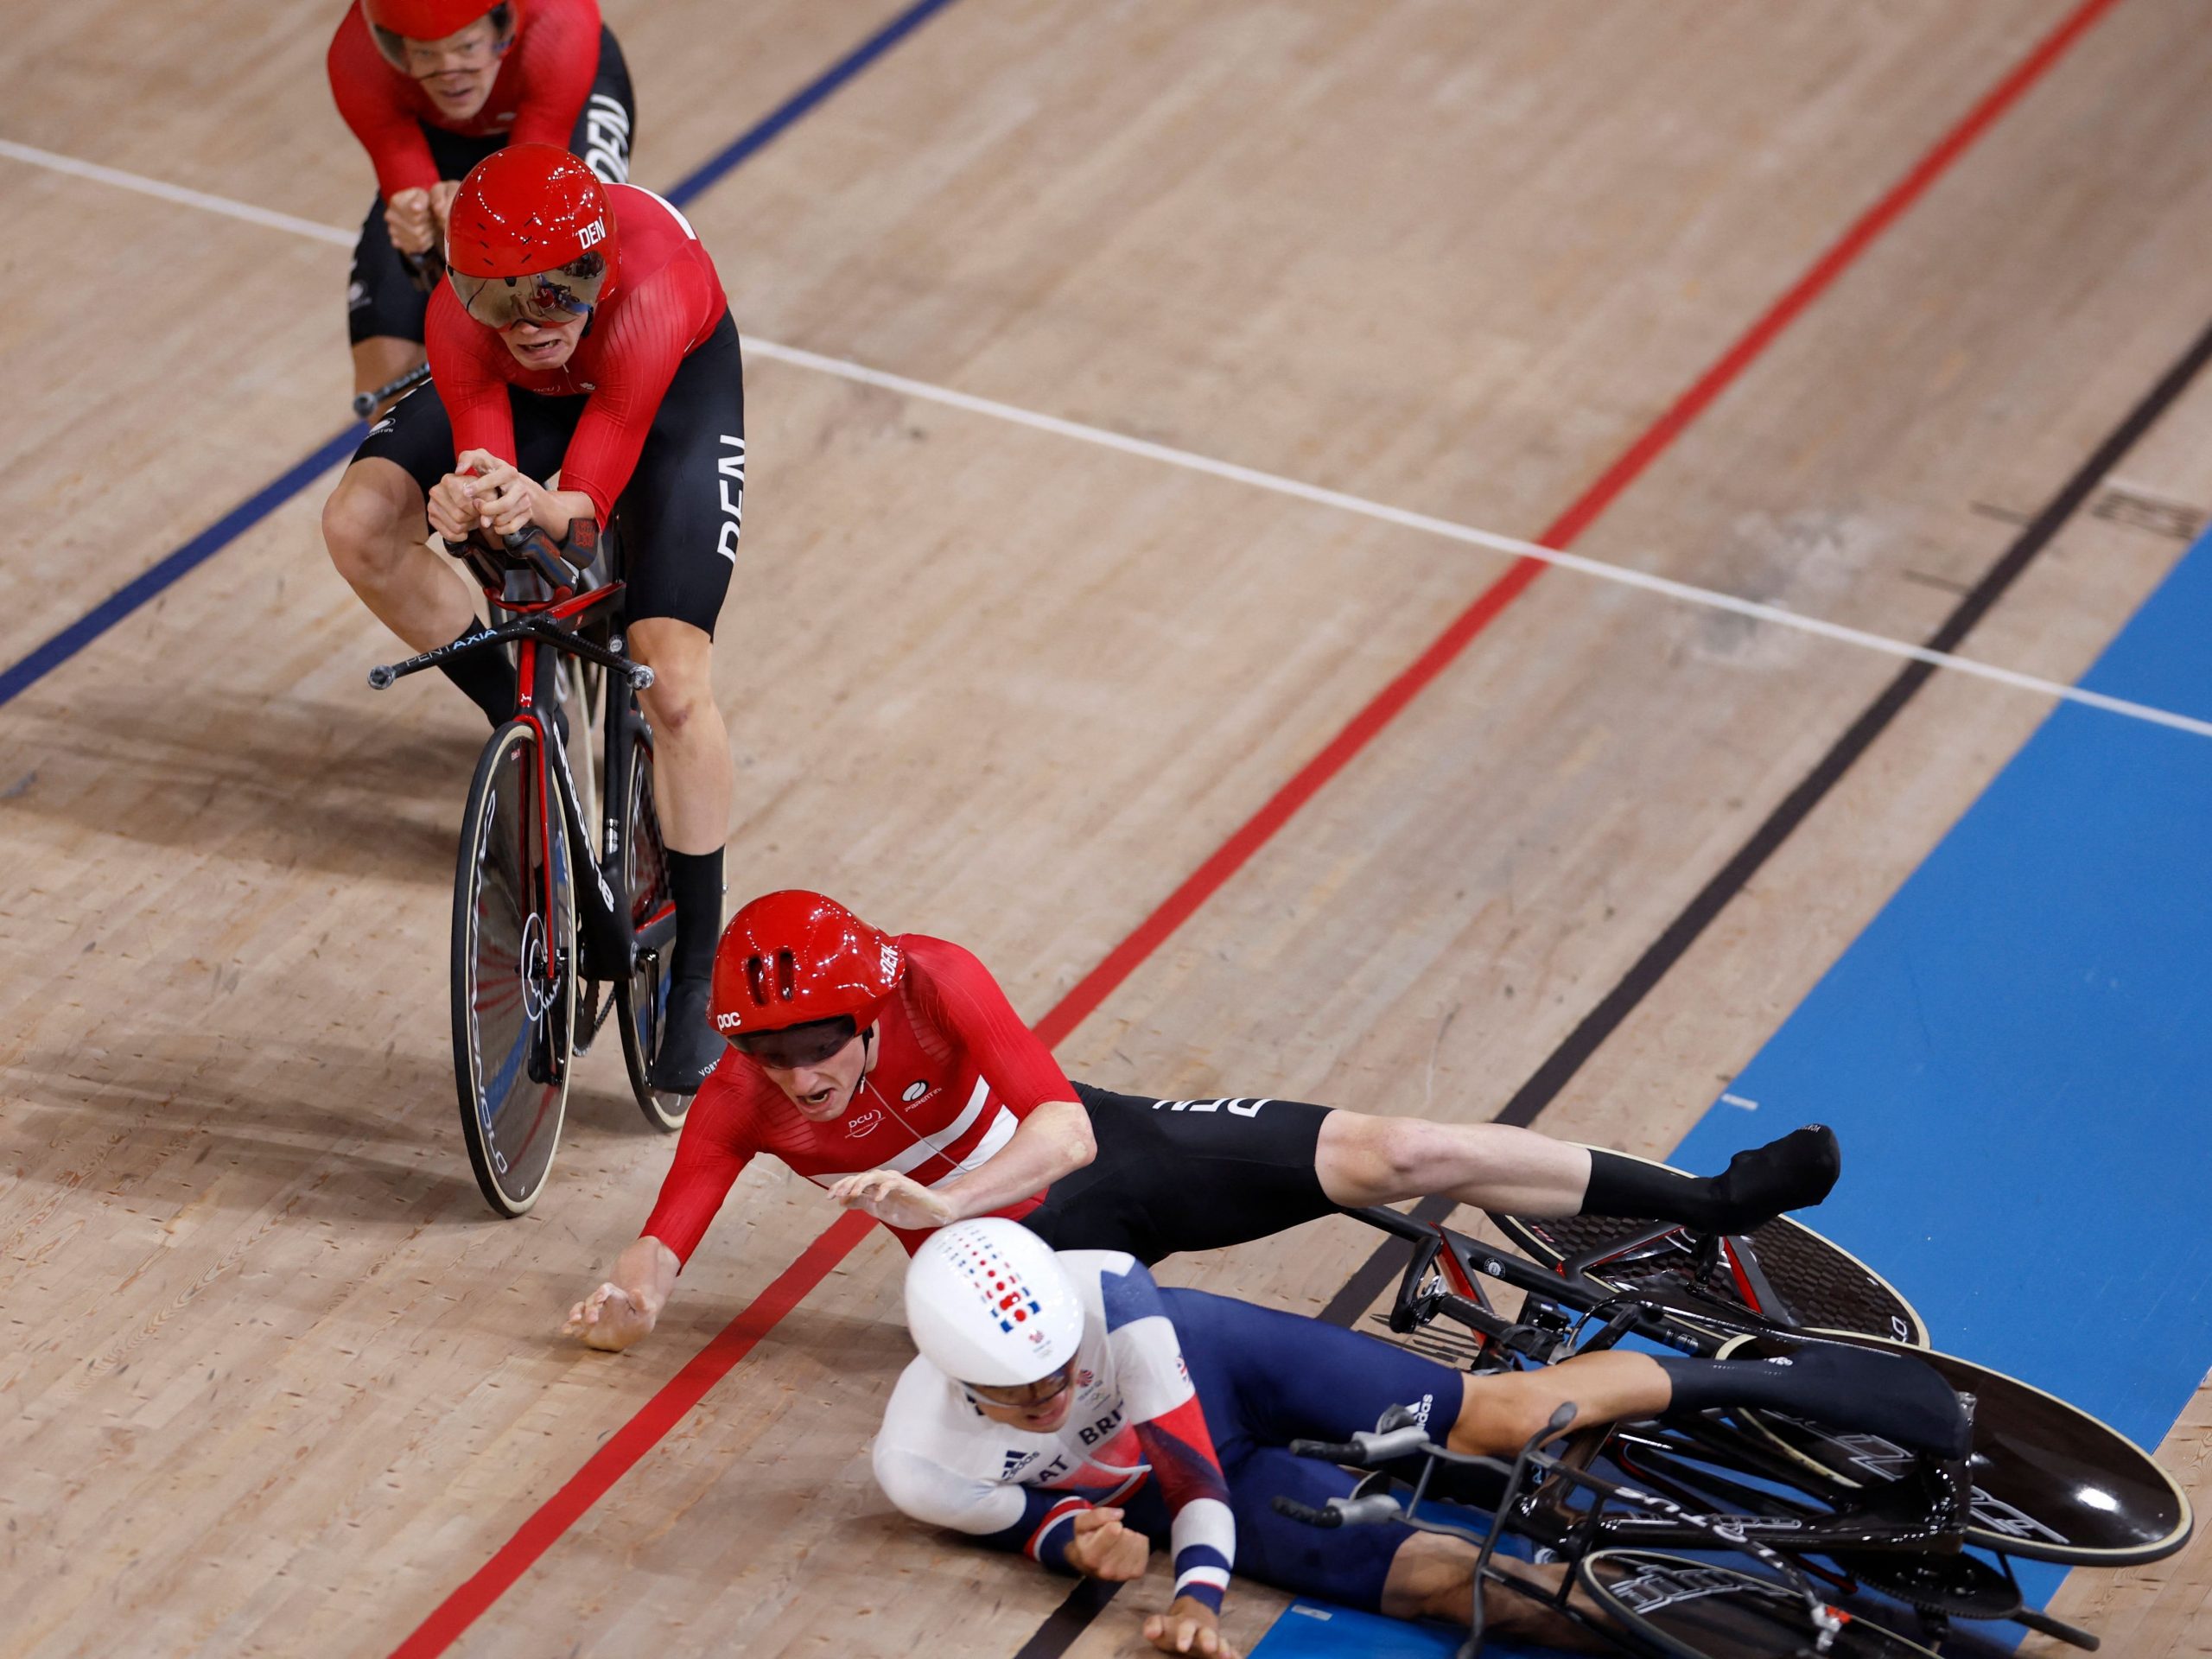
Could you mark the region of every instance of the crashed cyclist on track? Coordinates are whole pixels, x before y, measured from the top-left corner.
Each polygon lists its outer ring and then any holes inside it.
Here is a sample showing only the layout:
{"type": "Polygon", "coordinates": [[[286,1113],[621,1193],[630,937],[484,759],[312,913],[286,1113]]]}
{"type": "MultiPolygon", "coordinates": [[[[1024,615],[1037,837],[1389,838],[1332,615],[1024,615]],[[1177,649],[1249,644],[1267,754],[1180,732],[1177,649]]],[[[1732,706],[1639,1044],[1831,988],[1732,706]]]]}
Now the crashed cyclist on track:
{"type": "Polygon", "coordinates": [[[1832,1132],[1813,1125],[1738,1155],[1721,1175],[1703,1179],[1507,1125],[1452,1125],[1269,1098],[1153,1099],[1071,1083],[976,957],[942,938],[882,933],[823,894],[795,890],[757,898],[733,917],[716,954],[711,1010],[715,1029],[732,1043],[698,1092],[652,1213],[606,1280],[571,1309],[565,1330],[598,1348],[623,1349],[648,1334],[736,1178],[755,1154],[770,1153],[848,1208],[864,1211],[893,1230],[911,1252],[933,1228],[987,1214],[1017,1218],[1058,1248],[1119,1249],[1143,1262],[1259,1239],[1343,1209],[1440,1194],[1462,1204],[1530,1217],[1616,1216],[1664,1219],[1714,1233],[1744,1233],[1783,1211],[1819,1203],[1838,1178],[1840,1157],[1832,1132]]]}

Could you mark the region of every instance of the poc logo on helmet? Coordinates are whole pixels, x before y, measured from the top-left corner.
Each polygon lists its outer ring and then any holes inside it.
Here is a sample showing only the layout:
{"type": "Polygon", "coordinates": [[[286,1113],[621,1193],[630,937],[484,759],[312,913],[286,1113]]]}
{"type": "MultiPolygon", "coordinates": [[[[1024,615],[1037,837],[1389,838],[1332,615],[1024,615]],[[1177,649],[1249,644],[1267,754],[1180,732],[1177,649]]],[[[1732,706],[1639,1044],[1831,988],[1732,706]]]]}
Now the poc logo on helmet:
{"type": "Polygon", "coordinates": [[[582,227],[579,232],[578,245],[580,249],[588,249],[604,241],[607,234],[604,219],[601,218],[582,227]]]}
{"type": "Polygon", "coordinates": [[[718,1017],[715,1022],[716,1031],[725,1033],[737,1028],[741,1025],[742,1016],[736,1013],[727,1013],[718,1017]]]}

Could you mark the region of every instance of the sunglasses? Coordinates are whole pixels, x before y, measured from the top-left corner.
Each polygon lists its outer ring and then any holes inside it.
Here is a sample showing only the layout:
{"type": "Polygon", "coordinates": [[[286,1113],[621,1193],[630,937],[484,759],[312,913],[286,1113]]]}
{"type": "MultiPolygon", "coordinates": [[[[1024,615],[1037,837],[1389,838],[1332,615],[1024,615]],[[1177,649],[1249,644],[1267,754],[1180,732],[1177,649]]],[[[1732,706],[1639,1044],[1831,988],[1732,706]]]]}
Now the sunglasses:
{"type": "Polygon", "coordinates": [[[1016,1387],[990,1387],[965,1383],[962,1385],[969,1396],[977,1402],[1002,1409],[1033,1410],[1057,1399],[1074,1384],[1077,1362],[1071,1358],[1056,1372],[1033,1383],[1016,1387]]]}
{"type": "Polygon", "coordinates": [[[730,1039],[734,1047],[763,1065],[778,1070],[795,1070],[821,1064],[840,1052],[858,1034],[855,1017],[846,1014],[776,1029],[738,1033],[730,1039]]]}

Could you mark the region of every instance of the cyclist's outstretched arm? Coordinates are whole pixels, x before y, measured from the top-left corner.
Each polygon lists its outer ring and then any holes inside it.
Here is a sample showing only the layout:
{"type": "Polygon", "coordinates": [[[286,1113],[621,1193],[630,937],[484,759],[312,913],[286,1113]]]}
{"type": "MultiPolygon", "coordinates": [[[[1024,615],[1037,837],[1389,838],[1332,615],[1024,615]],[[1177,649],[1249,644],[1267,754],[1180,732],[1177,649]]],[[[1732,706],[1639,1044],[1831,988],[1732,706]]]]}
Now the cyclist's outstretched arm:
{"type": "Polygon", "coordinates": [[[563,1334],[579,1337],[591,1346],[608,1351],[625,1349],[651,1333],[683,1266],[695,1251],[734,1182],[759,1149],[755,1122],[741,1100],[733,1099],[710,1076],[692,1106],[655,1205],[638,1238],[623,1250],[608,1278],[571,1309],[563,1334]]]}

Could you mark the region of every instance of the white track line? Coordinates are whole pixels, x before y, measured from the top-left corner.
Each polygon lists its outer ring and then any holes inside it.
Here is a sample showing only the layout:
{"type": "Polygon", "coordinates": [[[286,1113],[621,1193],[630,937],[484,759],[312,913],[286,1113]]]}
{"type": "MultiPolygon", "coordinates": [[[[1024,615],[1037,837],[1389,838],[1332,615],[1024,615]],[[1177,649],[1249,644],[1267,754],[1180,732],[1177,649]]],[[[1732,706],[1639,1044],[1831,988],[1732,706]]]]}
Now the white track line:
{"type": "MultiPolygon", "coordinates": [[[[1906,660],[2203,737],[2212,737],[2212,721],[2007,669],[1622,566],[1599,561],[1290,479],[747,335],[745,345],[750,354],[1345,512],[1516,558],[1529,558],[1589,576],[1906,660]]],[[[0,139],[1,156],[339,245],[353,246],[357,233],[0,139]]]]}
{"type": "Polygon", "coordinates": [[[1624,567],[1592,559],[1126,435],[920,382],[806,351],[748,337],[747,351],[760,356],[1192,471],[1518,558],[1530,558],[1593,577],[1899,658],[2204,736],[2212,736],[2212,722],[2052,681],[1624,567]]]}
{"type": "Polygon", "coordinates": [[[0,155],[30,164],[278,230],[350,248],[357,241],[358,232],[337,229],[310,220],[1,139],[0,155]]]}

